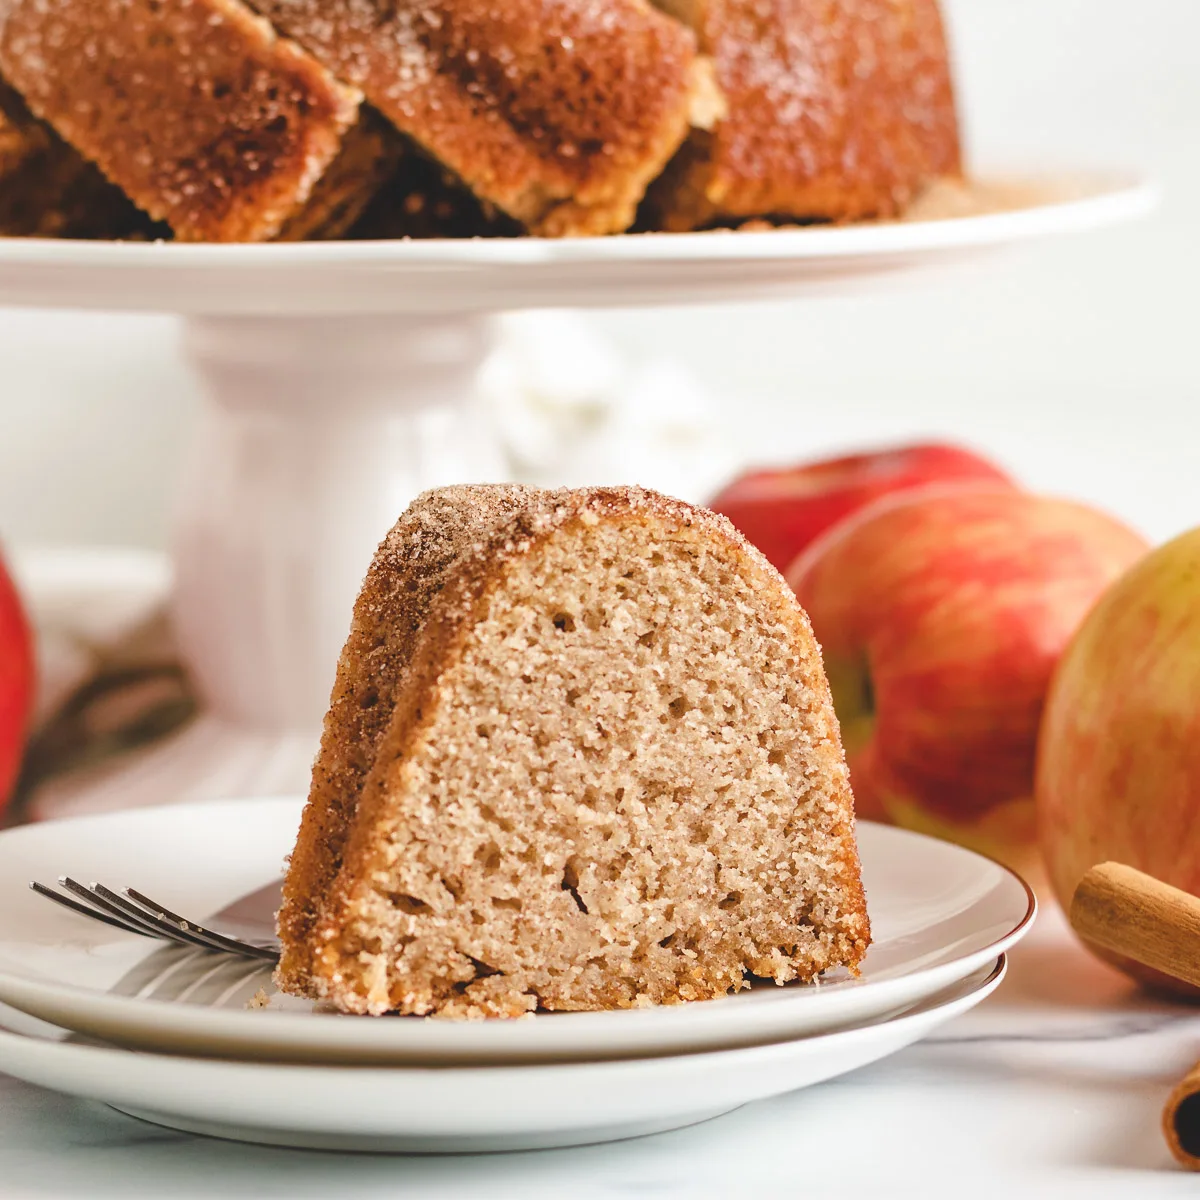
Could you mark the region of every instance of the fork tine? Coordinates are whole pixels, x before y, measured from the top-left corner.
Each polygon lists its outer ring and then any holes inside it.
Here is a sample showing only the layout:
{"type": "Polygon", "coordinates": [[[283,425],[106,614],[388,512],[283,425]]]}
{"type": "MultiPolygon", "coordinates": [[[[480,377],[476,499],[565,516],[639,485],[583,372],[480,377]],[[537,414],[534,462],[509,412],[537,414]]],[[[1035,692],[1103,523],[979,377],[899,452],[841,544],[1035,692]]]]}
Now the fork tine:
{"type": "Polygon", "coordinates": [[[77,914],[128,932],[210,952],[219,952],[259,961],[278,962],[278,949],[270,945],[246,942],[221,934],[189,921],[131,888],[125,888],[123,896],[96,882],[86,886],[67,875],[57,881],[64,894],[35,881],[29,883],[36,893],[77,914]]]}
{"type": "Polygon", "coordinates": [[[193,921],[189,921],[161,905],[133,888],[127,887],[123,890],[125,896],[144,910],[153,918],[170,924],[182,933],[190,933],[208,941],[213,947],[240,955],[275,962],[279,954],[271,947],[236,939],[207,928],[193,921]]]}
{"type": "Polygon", "coordinates": [[[124,919],[130,924],[137,924],[150,936],[158,939],[172,941],[182,945],[195,945],[169,927],[156,925],[131,905],[126,910],[97,893],[94,886],[89,888],[70,877],[63,876],[59,881],[60,885],[92,906],[120,920],[124,919]]]}
{"type": "Polygon", "coordinates": [[[130,921],[112,916],[90,905],[81,903],[36,881],[30,881],[29,887],[38,894],[75,913],[140,936],[156,938],[156,935],[130,921]]]}
{"type": "Polygon", "coordinates": [[[160,932],[161,936],[209,951],[235,952],[230,947],[218,944],[185,923],[177,925],[166,918],[165,914],[144,911],[131,900],[98,883],[93,883],[88,889],[97,899],[143,921],[160,932]]]}

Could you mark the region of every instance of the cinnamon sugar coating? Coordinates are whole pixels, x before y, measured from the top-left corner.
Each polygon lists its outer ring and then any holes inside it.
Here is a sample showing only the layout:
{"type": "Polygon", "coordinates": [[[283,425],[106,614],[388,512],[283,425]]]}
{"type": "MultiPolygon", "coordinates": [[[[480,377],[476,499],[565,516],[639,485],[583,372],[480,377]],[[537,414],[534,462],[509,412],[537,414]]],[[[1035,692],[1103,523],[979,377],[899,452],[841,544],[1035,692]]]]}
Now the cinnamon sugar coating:
{"type": "Polygon", "coordinates": [[[961,171],[959,138],[948,52],[937,0],[655,0],[695,28],[702,53],[711,57],[717,85],[725,99],[725,113],[706,130],[697,130],[649,195],[645,217],[651,226],[684,231],[751,217],[846,220],[897,215],[926,184],[961,171]]]}
{"type": "Polygon", "coordinates": [[[362,88],[368,99],[477,195],[541,235],[614,233],[629,227],[647,185],[661,170],[687,134],[693,87],[694,41],[691,31],[639,0],[415,0],[254,0],[255,7],[284,33],[304,45],[342,79],[362,88]]]}
{"type": "Polygon", "coordinates": [[[180,240],[251,241],[271,239],[304,203],[357,117],[358,97],[294,44],[278,38],[270,26],[236,0],[0,0],[0,70],[31,108],[154,219],[167,222],[180,240]]]}
{"type": "Polygon", "coordinates": [[[513,1017],[534,1009],[618,1008],[710,998],[744,986],[748,975],[805,981],[834,966],[856,967],[869,942],[846,768],[817,645],[790,588],[722,517],[639,489],[558,491],[499,486],[441,489],[418,499],[380,547],[355,609],[280,913],[281,987],[357,1012],[513,1017]]]}

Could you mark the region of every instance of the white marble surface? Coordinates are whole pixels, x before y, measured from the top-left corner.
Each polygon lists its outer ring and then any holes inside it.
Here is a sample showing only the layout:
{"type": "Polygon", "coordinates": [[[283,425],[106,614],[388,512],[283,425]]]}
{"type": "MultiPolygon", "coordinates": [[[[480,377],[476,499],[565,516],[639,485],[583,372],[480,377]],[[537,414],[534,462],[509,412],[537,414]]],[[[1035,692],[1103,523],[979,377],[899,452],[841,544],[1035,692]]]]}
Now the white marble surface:
{"type": "Polygon", "coordinates": [[[519,1154],[454,1157],[381,1157],[281,1151],[212,1141],[156,1129],[91,1103],[68,1099],[0,1076],[0,1197],[342,1197],[723,1196],[816,1194],[851,1198],[1015,1196],[1058,1200],[1195,1196],[1198,1178],[1174,1169],[1159,1132],[1160,1107],[1172,1085],[1200,1055],[1200,1010],[1152,1001],[1074,945],[1059,913],[1051,909],[1013,958],[1009,979],[992,1000],[925,1042],[873,1067],[818,1087],[749,1107],[690,1130],[592,1148],[519,1154]]]}

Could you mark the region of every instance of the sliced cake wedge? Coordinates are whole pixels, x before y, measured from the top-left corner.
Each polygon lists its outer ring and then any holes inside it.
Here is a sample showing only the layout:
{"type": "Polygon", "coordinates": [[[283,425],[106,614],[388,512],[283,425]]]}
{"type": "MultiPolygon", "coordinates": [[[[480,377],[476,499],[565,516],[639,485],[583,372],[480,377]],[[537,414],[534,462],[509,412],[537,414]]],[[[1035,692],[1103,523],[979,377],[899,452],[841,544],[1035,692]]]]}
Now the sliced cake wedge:
{"type": "Polygon", "coordinates": [[[949,55],[938,0],[655,0],[696,30],[701,53],[709,57],[720,98],[706,129],[697,129],[650,193],[643,217],[648,226],[680,231],[759,218],[787,221],[814,219],[839,221],[896,215],[927,183],[960,173],[960,147],[949,55]]]}
{"type": "Polygon", "coordinates": [[[284,990],[330,1002],[346,1012],[512,1017],[531,1011],[623,1008],[707,999],[744,987],[750,977],[808,981],[834,966],[855,969],[870,942],[847,773],[822,664],[807,619],[779,574],[721,516],[639,489],[554,491],[500,486],[440,489],[417,499],[382,545],[365,581],[339,668],[309,800],[285,885],[278,980],[284,990]]]}

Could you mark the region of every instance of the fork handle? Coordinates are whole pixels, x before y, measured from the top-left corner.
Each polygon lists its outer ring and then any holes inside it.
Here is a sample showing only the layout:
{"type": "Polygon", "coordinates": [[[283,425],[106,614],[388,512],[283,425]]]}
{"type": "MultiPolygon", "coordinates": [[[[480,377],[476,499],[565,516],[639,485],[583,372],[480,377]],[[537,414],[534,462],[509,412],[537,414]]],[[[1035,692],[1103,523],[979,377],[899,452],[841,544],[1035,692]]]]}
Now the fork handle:
{"type": "Polygon", "coordinates": [[[1070,906],[1070,922],[1083,939],[1184,982],[1200,987],[1200,898],[1126,865],[1107,861],[1090,869],[1078,884],[1070,906]]]}

